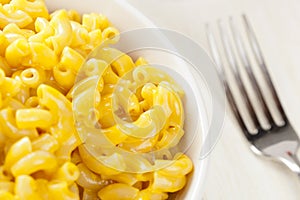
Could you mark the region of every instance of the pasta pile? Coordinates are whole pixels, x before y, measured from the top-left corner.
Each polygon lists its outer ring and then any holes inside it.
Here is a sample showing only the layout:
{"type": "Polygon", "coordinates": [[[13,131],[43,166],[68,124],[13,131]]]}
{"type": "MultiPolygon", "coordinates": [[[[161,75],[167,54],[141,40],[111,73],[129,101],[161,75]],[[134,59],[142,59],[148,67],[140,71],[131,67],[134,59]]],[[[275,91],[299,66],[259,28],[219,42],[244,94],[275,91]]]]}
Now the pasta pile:
{"type": "Polygon", "coordinates": [[[161,73],[148,66],[144,58],[138,58],[135,62],[127,55],[113,48],[105,48],[101,58],[86,60],[91,52],[105,41],[112,43],[117,42],[118,29],[114,28],[104,15],[94,13],[81,15],[73,10],[58,10],[50,14],[43,0],[0,0],[0,195],[0,199],[28,200],[49,199],[63,200],[67,199],[134,200],[162,200],[168,198],[168,193],[181,190],[186,183],[186,176],[192,171],[193,165],[190,159],[184,154],[168,154],[168,149],[176,146],[183,135],[183,110],[180,98],[182,93],[167,75],[154,77],[150,80],[146,79],[148,73],[161,73]],[[154,165],[146,165],[146,162],[123,156],[115,152],[103,151],[108,145],[130,153],[149,153],[162,150],[165,154],[163,158],[154,160],[154,165]],[[136,87],[134,93],[126,90],[114,91],[125,85],[121,82],[131,71],[133,79],[129,87],[136,87]],[[81,124],[77,123],[82,115],[89,125],[80,131],[81,124]],[[88,134],[90,125],[100,132],[88,134]],[[127,110],[116,110],[124,103],[127,110]],[[126,124],[136,127],[136,129],[126,129],[126,124]],[[136,171],[127,170],[130,163],[136,171]],[[123,112],[128,114],[126,119],[121,117],[123,112]],[[92,116],[89,108],[95,108],[92,116]],[[103,139],[107,142],[97,145],[103,139]],[[116,94],[119,100],[113,101],[116,94]],[[84,71],[84,76],[77,77],[84,71]],[[95,98],[90,97],[96,92],[95,98]],[[96,152],[99,156],[92,155],[96,152]],[[143,172],[143,167],[148,169],[143,172]],[[152,127],[150,133],[148,127],[152,127]]]}

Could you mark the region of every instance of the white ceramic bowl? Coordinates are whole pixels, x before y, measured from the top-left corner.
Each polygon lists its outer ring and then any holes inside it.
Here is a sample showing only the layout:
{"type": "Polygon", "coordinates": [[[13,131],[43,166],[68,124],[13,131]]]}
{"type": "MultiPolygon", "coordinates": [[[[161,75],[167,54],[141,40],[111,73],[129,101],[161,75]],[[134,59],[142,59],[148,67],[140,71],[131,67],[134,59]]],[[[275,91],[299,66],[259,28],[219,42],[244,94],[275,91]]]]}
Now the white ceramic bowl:
{"type": "MultiPolygon", "coordinates": [[[[102,0],[84,0],[86,1],[78,0],[46,0],[49,11],[65,8],[66,9],[74,9],[82,13],[95,12],[102,13],[108,17],[109,19],[121,32],[133,30],[138,28],[155,27],[145,16],[126,2],[122,0],[112,0],[108,1],[102,0]]],[[[194,167],[193,173],[189,176],[187,184],[183,190],[179,192],[175,199],[199,200],[203,195],[205,175],[208,163],[208,158],[202,159],[200,161],[200,155],[201,147],[208,131],[208,119],[203,100],[199,92],[196,99],[198,106],[199,113],[193,111],[193,105],[189,105],[189,119],[194,119],[198,124],[200,128],[196,134],[198,134],[188,151],[187,154],[193,161],[194,167]]],[[[172,58],[173,57],[168,58],[168,55],[160,55],[150,56],[151,52],[147,57],[147,51],[141,52],[150,62],[155,62],[164,65],[181,65],[179,66],[185,65],[180,60],[172,58]]],[[[199,90],[195,86],[194,91],[199,90]]],[[[197,83],[193,83],[194,87],[197,83]]]]}

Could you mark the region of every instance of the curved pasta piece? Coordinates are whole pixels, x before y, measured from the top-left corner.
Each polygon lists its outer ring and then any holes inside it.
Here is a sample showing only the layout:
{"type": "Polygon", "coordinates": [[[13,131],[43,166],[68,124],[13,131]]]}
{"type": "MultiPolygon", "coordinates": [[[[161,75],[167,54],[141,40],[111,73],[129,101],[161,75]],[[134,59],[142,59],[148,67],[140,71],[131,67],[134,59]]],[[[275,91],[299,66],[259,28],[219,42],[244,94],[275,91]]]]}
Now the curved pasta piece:
{"type": "Polygon", "coordinates": [[[38,67],[43,68],[41,69],[47,70],[51,69],[58,63],[58,59],[56,54],[48,47],[44,44],[35,42],[28,42],[25,38],[21,38],[16,40],[8,46],[5,53],[5,57],[9,65],[13,67],[27,66],[38,67]]]}
{"type": "Polygon", "coordinates": [[[58,84],[66,90],[70,90],[70,89],[74,84],[76,78],[76,74],[67,66],[65,66],[59,63],[58,65],[54,66],[53,71],[53,75],[58,84]]]}
{"type": "Polygon", "coordinates": [[[80,78],[75,85],[73,89],[73,105],[74,115],[77,123],[80,125],[80,123],[84,123],[85,126],[92,127],[96,125],[97,121],[94,107],[95,103],[95,99],[100,98],[100,93],[94,91],[101,86],[101,80],[98,84],[98,78],[108,66],[106,62],[99,60],[95,59],[91,59],[86,62],[80,70],[78,77],[80,78]],[[93,74],[96,75],[89,76],[93,74]]]}
{"type": "Polygon", "coordinates": [[[130,124],[131,123],[122,124],[122,122],[117,125],[120,130],[126,134],[132,137],[139,138],[147,139],[148,138],[153,137],[159,133],[165,125],[167,118],[167,117],[164,111],[161,107],[156,106],[145,112],[141,114],[137,120],[130,124]]]}
{"type": "Polygon", "coordinates": [[[184,134],[184,131],[179,125],[173,124],[172,127],[170,127],[164,130],[160,133],[160,138],[157,142],[156,146],[160,149],[165,148],[169,148],[173,147],[177,145],[184,134]]]}
{"type": "Polygon", "coordinates": [[[115,57],[115,59],[111,64],[112,69],[116,72],[116,74],[120,77],[124,76],[124,75],[135,67],[135,66],[131,58],[127,55],[123,53],[119,55],[121,56],[115,57]]]}
{"type": "Polygon", "coordinates": [[[0,28],[2,29],[7,25],[13,23],[17,24],[20,28],[26,27],[26,26],[30,24],[33,20],[30,16],[30,15],[25,12],[20,10],[16,10],[12,8],[6,7],[4,8],[5,7],[0,4],[0,28]]]}
{"type": "Polygon", "coordinates": [[[103,40],[108,40],[110,44],[114,44],[118,42],[120,38],[120,34],[118,30],[116,28],[112,27],[109,27],[105,28],[102,32],[102,36],[103,40]]]}
{"type": "Polygon", "coordinates": [[[6,170],[10,172],[11,167],[18,161],[23,157],[27,155],[32,152],[32,147],[31,142],[28,137],[24,137],[13,144],[10,148],[5,158],[4,167],[6,170]]]}
{"type": "Polygon", "coordinates": [[[36,34],[29,37],[28,40],[28,41],[32,42],[36,42],[45,43],[45,41],[46,39],[54,34],[54,30],[52,26],[50,26],[49,22],[46,18],[38,17],[35,21],[35,25],[34,23],[36,34]]]}
{"type": "Polygon", "coordinates": [[[153,103],[155,105],[161,103],[165,103],[170,111],[169,122],[171,124],[178,124],[181,128],[183,127],[184,119],[184,111],[181,99],[180,98],[180,93],[176,92],[174,91],[176,91],[173,87],[169,82],[161,82],[158,87],[158,93],[156,97],[154,98],[153,103]],[[164,101],[164,100],[163,96],[166,95],[168,96],[168,101],[164,101]]]}
{"type": "MultiPolygon", "coordinates": [[[[104,82],[105,84],[109,84],[113,85],[117,83],[119,80],[120,79],[118,75],[112,70],[111,66],[109,66],[105,71],[102,77],[103,77],[104,82]]],[[[113,93],[111,92],[113,91],[109,92],[109,93],[113,93]]]]}
{"type": "MultiPolygon", "coordinates": [[[[79,150],[83,163],[91,170],[96,173],[104,175],[116,175],[121,173],[120,171],[106,166],[100,162],[94,157],[90,154],[88,150],[82,144],[80,147],[79,145],[79,150]]],[[[114,157],[112,157],[112,163],[113,161],[115,165],[121,165],[117,167],[117,169],[123,166],[124,170],[125,169],[124,162],[123,164],[121,160],[118,160],[118,156],[114,157]]]]}
{"type": "MultiPolygon", "coordinates": [[[[116,92],[112,95],[117,96],[113,98],[121,98],[116,101],[120,104],[118,105],[112,105],[115,106],[121,106],[122,108],[126,108],[125,113],[127,113],[129,115],[127,116],[125,114],[124,119],[126,116],[128,121],[134,121],[138,120],[142,112],[137,95],[133,93],[128,89],[123,87],[121,92],[117,90],[113,92],[116,92]],[[118,94],[115,93],[119,92],[118,93],[118,94]]],[[[144,122],[136,122],[136,123],[141,125],[144,122]]],[[[115,100],[114,102],[116,102],[115,100]]]]}
{"type": "Polygon", "coordinates": [[[46,43],[54,50],[57,55],[60,55],[63,50],[66,46],[70,45],[72,37],[72,29],[68,15],[66,11],[64,10],[60,10],[53,14],[49,24],[51,25],[54,30],[54,35],[46,39],[46,43]]]}
{"type": "Polygon", "coordinates": [[[80,175],[78,179],[76,180],[77,184],[84,188],[88,190],[95,191],[99,191],[99,190],[107,185],[112,183],[114,181],[108,180],[106,180],[102,179],[100,175],[93,172],[88,168],[87,168],[85,164],[81,163],[80,162],[77,166],[80,172],[80,175]]]}
{"type": "Polygon", "coordinates": [[[13,24],[7,24],[9,25],[5,26],[2,33],[0,31],[0,38],[1,44],[0,51],[1,55],[5,55],[6,48],[17,39],[26,39],[30,37],[35,34],[32,30],[24,29],[20,29],[16,24],[12,23],[13,24]]]}
{"type": "Polygon", "coordinates": [[[107,186],[99,191],[98,196],[101,200],[112,200],[110,199],[119,200],[134,200],[138,196],[139,190],[133,187],[126,184],[119,183],[115,183],[107,186]]]}
{"type": "Polygon", "coordinates": [[[63,66],[72,70],[73,73],[77,75],[78,72],[80,68],[83,64],[85,60],[86,59],[77,52],[71,48],[69,47],[65,47],[63,51],[58,65],[63,66]]]}
{"type": "Polygon", "coordinates": [[[49,199],[54,199],[61,200],[66,199],[79,200],[79,195],[78,195],[70,190],[68,187],[67,183],[63,181],[51,181],[53,182],[49,182],[47,188],[49,192],[49,199]]]}
{"type": "Polygon", "coordinates": [[[100,29],[101,31],[108,27],[110,24],[106,16],[105,16],[101,14],[92,13],[88,14],[84,14],[82,17],[82,23],[83,25],[89,32],[95,30],[100,29]]]}
{"type": "Polygon", "coordinates": [[[14,139],[19,139],[25,136],[27,136],[30,138],[36,138],[38,135],[38,133],[36,129],[18,129],[16,123],[13,113],[13,110],[10,108],[5,108],[0,111],[0,125],[2,128],[3,133],[9,138],[14,139]]]}
{"type": "Polygon", "coordinates": [[[103,41],[102,33],[100,29],[96,29],[98,30],[94,30],[90,32],[89,33],[90,42],[82,48],[88,49],[87,50],[91,51],[98,46],[101,45],[101,44],[103,41]]]}
{"type": "Polygon", "coordinates": [[[191,160],[185,155],[180,155],[180,157],[176,159],[172,160],[157,160],[156,159],[155,164],[159,169],[159,173],[163,175],[176,177],[179,176],[184,176],[191,172],[193,169],[193,164],[191,160]]]}
{"type": "Polygon", "coordinates": [[[44,0],[35,0],[31,1],[23,0],[11,0],[10,5],[14,6],[15,9],[21,10],[31,16],[31,18],[35,19],[38,17],[50,18],[49,17],[49,16],[47,8],[44,0]]]}
{"type": "Polygon", "coordinates": [[[31,176],[25,175],[21,175],[17,177],[16,176],[14,192],[19,197],[17,198],[24,199],[40,199],[40,197],[37,191],[38,186],[36,182],[31,176]]]}
{"type": "Polygon", "coordinates": [[[107,175],[109,176],[103,175],[102,177],[103,179],[117,181],[115,182],[122,183],[132,186],[138,182],[138,180],[136,174],[132,173],[128,173],[124,172],[123,173],[116,175],[107,175]]]}
{"type": "MultiPolygon", "coordinates": [[[[76,131],[72,128],[71,124],[73,123],[73,119],[71,103],[65,96],[55,89],[47,85],[43,84],[41,84],[37,89],[37,95],[39,99],[40,105],[47,107],[55,116],[59,116],[58,122],[58,126],[61,127],[69,127],[72,131],[76,131]]],[[[61,135],[69,136],[75,132],[70,132],[70,130],[65,130],[61,135]]],[[[58,141],[61,143],[63,142],[65,138],[62,138],[64,139],[58,141]]]]}
{"type": "Polygon", "coordinates": [[[11,23],[4,27],[3,32],[3,33],[10,43],[15,40],[14,39],[14,38],[18,38],[23,37],[27,39],[35,34],[35,32],[31,30],[27,29],[22,29],[15,24],[13,23],[11,23]]]}
{"type": "Polygon", "coordinates": [[[77,166],[74,164],[70,162],[65,162],[57,171],[54,175],[53,178],[55,180],[65,181],[68,185],[72,185],[78,178],[80,176],[80,172],[77,166]]]}
{"type": "Polygon", "coordinates": [[[76,22],[80,23],[81,21],[81,16],[79,12],[75,10],[71,9],[72,10],[68,10],[68,13],[67,11],[69,19],[76,22]]]}
{"type": "Polygon", "coordinates": [[[19,129],[34,128],[40,127],[38,128],[48,129],[52,126],[51,125],[55,123],[55,116],[53,116],[51,112],[43,109],[33,108],[29,108],[25,109],[20,109],[16,111],[16,123],[19,129]]]}
{"type": "Polygon", "coordinates": [[[100,20],[100,15],[93,13],[89,14],[83,14],[82,19],[82,23],[83,27],[85,27],[89,32],[100,28],[100,24],[101,18],[100,20]]]}
{"type": "Polygon", "coordinates": [[[28,61],[25,60],[22,64],[26,66],[40,67],[42,69],[47,70],[51,70],[58,62],[58,57],[55,53],[54,51],[53,51],[48,47],[44,44],[33,42],[29,42],[29,47],[31,51],[30,60],[28,61]]]}
{"type": "Polygon", "coordinates": [[[54,153],[59,147],[59,145],[55,138],[51,135],[47,133],[40,135],[39,137],[32,141],[32,148],[34,151],[39,150],[46,151],[52,153],[54,153]]]}
{"type": "Polygon", "coordinates": [[[94,127],[97,122],[95,116],[93,115],[94,111],[93,106],[94,108],[94,97],[93,99],[95,90],[94,90],[97,84],[97,78],[96,76],[92,76],[81,81],[77,84],[76,84],[74,88],[74,92],[73,105],[74,114],[77,124],[77,125],[79,129],[81,124],[82,125],[89,127],[94,127]]]}
{"type": "Polygon", "coordinates": [[[22,38],[19,38],[10,44],[7,48],[5,52],[5,57],[8,63],[11,67],[17,67],[21,65],[27,57],[28,60],[31,52],[30,49],[29,44],[26,39],[22,38]]]}
{"type": "Polygon", "coordinates": [[[33,173],[41,170],[53,172],[57,167],[57,160],[54,155],[48,152],[42,151],[36,151],[30,153],[23,157],[12,165],[11,169],[11,173],[16,177],[22,175],[29,175],[33,173]]]}
{"type": "MultiPolygon", "coordinates": [[[[168,93],[167,95],[165,91],[159,92],[159,89],[153,97],[154,99],[153,107],[147,111],[141,114],[137,120],[132,123],[124,122],[124,116],[114,113],[114,118],[117,122],[117,126],[121,131],[129,136],[137,138],[142,138],[146,139],[150,137],[153,137],[159,133],[165,125],[165,124],[170,113],[168,98],[168,93]]],[[[116,107],[126,108],[126,104],[128,104],[128,99],[129,95],[124,88],[120,87],[120,90],[117,90],[115,94],[116,95],[115,99],[117,99],[117,102],[112,105],[116,107]]],[[[117,111],[112,111],[115,112],[117,111]]]]}
{"type": "MultiPolygon", "coordinates": [[[[57,157],[59,162],[61,163],[72,160],[71,159],[71,153],[77,148],[80,143],[79,139],[77,138],[76,137],[74,133],[62,143],[60,145],[58,149],[55,153],[56,157],[57,157]]],[[[57,128],[56,126],[55,128],[57,128]]],[[[52,133],[53,135],[53,132],[52,133]]]]}
{"type": "Polygon", "coordinates": [[[56,124],[50,128],[50,131],[57,140],[61,146],[60,147],[57,152],[57,154],[61,159],[66,160],[70,159],[71,153],[79,144],[79,140],[75,137],[76,131],[74,126],[74,122],[71,102],[61,93],[55,89],[47,85],[41,84],[37,90],[37,96],[39,97],[39,101],[41,105],[47,107],[55,116],[59,116],[56,124]]]}
{"type": "Polygon", "coordinates": [[[15,96],[20,92],[21,88],[21,81],[12,78],[6,77],[4,77],[1,84],[0,85],[1,91],[2,96],[14,97],[15,96]]]}
{"type": "Polygon", "coordinates": [[[23,70],[20,75],[20,78],[24,84],[28,87],[33,88],[37,88],[45,79],[45,75],[43,71],[35,69],[36,68],[29,68],[24,70],[23,70]]]}
{"type": "Polygon", "coordinates": [[[80,68],[84,62],[84,58],[77,52],[69,47],[65,47],[63,51],[59,62],[53,69],[53,74],[55,79],[64,89],[69,90],[72,88],[75,82],[75,79],[80,68]]]}
{"type": "Polygon", "coordinates": [[[168,193],[169,192],[175,192],[180,190],[185,186],[186,182],[186,177],[184,176],[175,176],[162,174],[160,171],[156,171],[155,173],[154,171],[154,178],[153,182],[150,187],[153,192],[157,192],[159,193],[164,192],[168,193]]]}
{"type": "Polygon", "coordinates": [[[79,22],[73,21],[71,21],[72,33],[72,38],[70,46],[73,47],[80,47],[86,44],[90,43],[90,36],[88,30],[82,26],[79,22]]]}

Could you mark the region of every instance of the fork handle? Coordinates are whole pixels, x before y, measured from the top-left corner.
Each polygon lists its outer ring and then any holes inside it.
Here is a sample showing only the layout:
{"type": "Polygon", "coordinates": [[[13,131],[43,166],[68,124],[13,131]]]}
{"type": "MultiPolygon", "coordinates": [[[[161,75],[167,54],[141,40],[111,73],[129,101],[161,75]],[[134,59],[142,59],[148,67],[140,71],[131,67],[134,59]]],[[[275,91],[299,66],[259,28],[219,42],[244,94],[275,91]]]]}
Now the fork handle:
{"type": "Polygon", "coordinates": [[[281,157],[279,157],[279,160],[283,162],[282,163],[288,167],[292,172],[296,173],[299,177],[300,179],[300,159],[298,155],[297,157],[297,153],[299,149],[298,147],[297,150],[293,153],[288,153],[284,155],[281,157]]]}
{"type": "Polygon", "coordinates": [[[298,157],[296,153],[294,156],[295,163],[298,165],[299,171],[297,174],[299,177],[300,179],[300,162],[299,155],[298,157]]]}
{"type": "Polygon", "coordinates": [[[295,171],[300,179],[300,159],[298,155],[297,154],[298,150],[299,152],[299,147],[296,152],[294,153],[296,154],[291,155],[292,160],[293,159],[295,166],[295,171]]]}

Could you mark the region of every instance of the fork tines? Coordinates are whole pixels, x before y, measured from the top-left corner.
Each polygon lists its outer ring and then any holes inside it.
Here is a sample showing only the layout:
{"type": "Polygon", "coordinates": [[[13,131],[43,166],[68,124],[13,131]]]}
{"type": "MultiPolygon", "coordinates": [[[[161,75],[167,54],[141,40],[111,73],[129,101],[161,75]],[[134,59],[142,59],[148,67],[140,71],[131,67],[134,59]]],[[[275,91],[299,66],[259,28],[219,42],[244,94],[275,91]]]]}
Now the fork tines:
{"type": "Polygon", "coordinates": [[[239,31],[236,22],[230,17],[227,23],[219,20],[217,26],[221,41],[219,45],[217,45],[217,39],[213,33],[213,30],[211,26],[207,24],[206,29],[207,36],[212,56],[217,66],[217,70],[224,85],[229,103],[238,122],[248,139],[254,139],[271,130],[284,126],[287,122],[285,114],[281,106],[280,102],[270,78],[262,53],[253,30],[247,18],[244,14],[242,17],[242,22],[247,38],[243,40],[241,32],[239,31]],[[254,73],[254,66],[258,66],[265,82],[259,82],[254,73]],[[247,40],[249,45],[247,47],[243,41],[247,40]],[[273,100],[273,105],[269,102],[269,98],[273,100]],[[224,48],[218,48],[218,46],[222,47],[224,48]]]}

